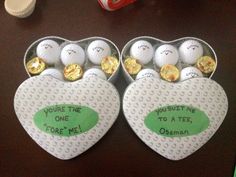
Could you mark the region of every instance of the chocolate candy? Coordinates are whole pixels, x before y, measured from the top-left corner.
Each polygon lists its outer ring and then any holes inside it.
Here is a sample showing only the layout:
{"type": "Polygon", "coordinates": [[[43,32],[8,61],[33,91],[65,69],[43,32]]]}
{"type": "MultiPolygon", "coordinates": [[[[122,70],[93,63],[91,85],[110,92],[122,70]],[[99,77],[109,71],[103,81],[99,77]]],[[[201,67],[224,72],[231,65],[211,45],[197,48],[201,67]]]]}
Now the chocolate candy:
{"type": "Polygon", "coordinates": [[[110,75],[114,73],[117,69],[119,65],[118,59],[117,58],[112,56],[108,56],[108,57],[103,58],[101,62],[101,68],[105,73],[110,75]]]}
{"type": "Polygon", "coordinates": [[[216,64],[215,60],[208,56],[204,56],[202,57],[201,57],[197,60],[196,67],[205,74],[209,74],[213,72],[215,70],[216,64]]]}
{"type": "Polygon", "coordinates": [[[40,74],[44,69],[45,71],[46,66],[45,62],[40,58],[38,57],[34,57],[36,58],[33,58],[27,62],[26,66],[29,73],[35,75],[40,74]]]}
{"type": "Polygon", "coordinates": [[[162,65],[160,72],[160,74],[161,78],[162,78],[167,81],[172,82],[177,81],[179,79],[180,73],[177,67],[173,65],[168,64],[163,66],[162,65]]]}
{"type": "Polygon", "coordinates": [[[103,58],[107,57],[111,55],[111,49],[110,47],[105,41],[101,40],[96,40],[92,42],[91,42],[88,47],[87,52],[88,57],[89,59],[93,64],[100,65],[103,58]]]}
{"type": "Polygon", "coordinates": [[[66,80],[73,81],[77,80],[81,78],[83,74],[83,70],[81,66],[77,64],[71,64],[67,65],[64,69],[64,76],[66,80]]]}
{"type": "Polygon", "coordinates": [[[138,61],[136,59],[129,57],[125,59],[124,64],[125,68],[129,74],[134,75],[139,73],[142,67],[142,65],[138,63],[138,61]]]}
{"type": "Polygon", "coordinates": [[[168,44],[164,44],[157,48],[157,51],[156,49],[154,60],[156,64],[158,67],[162,67],[162,66],[167,64],[176,65],[176,64],[178,61],[179,57],[178,50],[173,46],[168,44]]]}

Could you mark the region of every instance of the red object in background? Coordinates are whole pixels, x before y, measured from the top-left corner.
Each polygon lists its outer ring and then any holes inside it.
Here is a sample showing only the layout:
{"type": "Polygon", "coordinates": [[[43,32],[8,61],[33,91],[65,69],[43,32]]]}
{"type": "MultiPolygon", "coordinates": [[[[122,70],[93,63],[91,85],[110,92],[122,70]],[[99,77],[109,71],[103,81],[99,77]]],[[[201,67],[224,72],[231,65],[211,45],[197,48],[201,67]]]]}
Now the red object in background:
{"type": "Polygon", "coordinates": [[[137,0],[98,0],[98,1],[103,8],[107,10],[112,11],[116,10],[125,6],[136,1],[137,0]]]}

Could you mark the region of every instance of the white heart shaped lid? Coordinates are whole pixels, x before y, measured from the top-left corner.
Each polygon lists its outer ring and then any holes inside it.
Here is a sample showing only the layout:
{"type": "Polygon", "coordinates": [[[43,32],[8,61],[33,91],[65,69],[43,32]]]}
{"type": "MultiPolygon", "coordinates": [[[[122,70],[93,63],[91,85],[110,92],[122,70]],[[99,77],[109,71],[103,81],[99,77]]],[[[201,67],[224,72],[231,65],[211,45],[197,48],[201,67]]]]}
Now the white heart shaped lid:
{"type": "Polygon", "coordinates": [[[22,126],[37,144],[49,153],[58,158],[63,160],[70,159],[84,152],[92,146],[103,137],[113,124],[119,114],[120,106],[120,99],[119,94],[116,89],[112,84],[97,77],[90,77],[69,83],[58,80],[50,76],[36,76],[28,79],[20,85],[16,92],[14,100],[14,106],[16,114],[22,126]],[[66,137],[49,134],[49,133],[42,131],[35,125],[34,120],[35,113],[48,106],[55,105],[59,105],[61,104],[70,104],[92,108],[98,115],[98,122],[92,128],[87,131],[77,135],[66,137]]]}
{"type": "Polygon", "coordinates": [[[228,100],[224,90],[219,84],[212,80],[205,78],[193,78],[180,83],[171,83],[155,78],[144,78],[136,81],[129,85],[124,94],[123,101],[123,112],[129,124],[133,130],[142,141],[152,149],[166,158],[173,160],[179,160],[184,158],[193,153],[206,143],[215,133],[225,118],[228,108],[228,100]],[[144,121],[148,114],[153,111],[165,106],[169,106],[172,105],[185,105],[197,108],[203,111],[209,119],[209,126],[203,131],[195,135],[180,137],[168,137],[158,134],[147,127],[144,121]]]}

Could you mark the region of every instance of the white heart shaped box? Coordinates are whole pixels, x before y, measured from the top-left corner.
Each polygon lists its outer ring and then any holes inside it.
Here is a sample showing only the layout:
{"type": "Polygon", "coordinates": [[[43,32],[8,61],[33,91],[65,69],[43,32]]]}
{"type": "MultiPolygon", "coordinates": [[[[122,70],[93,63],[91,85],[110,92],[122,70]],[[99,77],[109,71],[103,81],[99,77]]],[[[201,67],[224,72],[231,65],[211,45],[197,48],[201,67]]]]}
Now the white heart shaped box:
{"type": "MultiPolygon", "coordinates": [[[[148,36],[142,36],[135,38],[126,43],[121,52],[120,59],[124,76],[127,82],[130,83],[134,81],[136,77],[132,77],[126,70],[124,65],[124,61],[128,55],[129,57],[130,55],[130,51],[132,44],[133,44],[137,41],[143,40],[148,42],[153,45],[154,51],[160,46],[164,44],[170,44],[177,48],[178,49],[183,42],[189,40],[193,40],[197,41],[202,45],[203,51],[203,55],[210,56],[215,59],[216,65],[215,70],[207,77],[210,78],[213,76],[213,75],[217,67],[217,56],[213,48],[205,41],[201,39],[193,37],[185,37],[181,38],[171,41],[164,41],[160,39],[148,36]]],[[[160,68],[157,67],[152,57],[152,60],[143,67],[143,69],[148,68],[153,69],[159,72],[160,68]]],[[[180,70],[184,67],[191,66],[193,66],[188,64],[182,62],[182,61],[183,60],[179,59],[176,65],[179,70],[180,70]]]]}
{"type": "MultiPolygon", "coordinates": [[[[101,79],[97,77],[88,77],[72,82],[64,82],[47,75],[31,76],[26,69],[26,71],[30,77],[19,86],[15,94],[14,101],[14,106],[17,117],[23,127],[33,140],[42,148],[50,154],[60,159],[65,160],[73,158],[87,150],[103,137],[114,123],[119,113],[120,107],[120,99],[118,91],[116,89],[110,82],[114,82],[118,74],[119,67],[117,71],[110,76],[107,81],[101,79]]],[[[83,48],[91,42],[91,41],[99,39],[103,40],[110,44],[112,53],[119,57],[119,51],[115,44],[105,38],[97,37],[93,37],[78,41],[69,41],[60,37],[50,36],[48,37],[42,38],[33,43],[27,50],[24,59],[24,65],[33,56],[35,56],[35,50],[39,42],[46,39],[52,39],[59,43],[61,47],[62,47],[69,43],[78,43],[83,48]]],[[[89,68],[92,64],[87,60],[84,65],[89,68]]],[[[62,67],[62,63],[54,66],[57,67],[62,67]]]]}
{"type": "MultiPolygon", "coordinates": [[[[142,39],[146,40],[152,43],[156,48],[163,43],[174,43],[175,45],[179,45],[179,41],[197,38],[183,38],[169,42],[164,41],[154,38],[145,36],[143,37],[136,38],[127,43],[123,49],[121,55],[122,64],[124,73],[127,80],[130,84],[126,90],[123,97],[123,112],[128,123],[139,138],[149,147],[164,157],[171,160],[179,160],[187,157],[203,146],[214,134],[218,129],[222,123],[227,113],[228,107],[228,100],[224,90],[218,83],[208,78],[193,78],[182,82],[172,83],[162,80],[158,78],[150,77],[143,78],[135,81],[133,77],[128,74],[124,67],[123,61],[127,55],[131,45],[136,41],[142,39]]],[[[212,48],[206,43],[198,39],[203,46],[205,54],[213,55],[217,63],[216,54],[212,48]]],[[[151,61],[147,66],[147,68],[153,65],[151,61]]],[[[214,74],[212,73],[209,77],[210,77],[214,74]]]]}
{"type": "MultiPolygon", "coordinates": [[[[36,56],[36,48],[39,43],[44,40],[53,40],[57,42],[60,46],[61,49],[68,44],[77,44],[83,48],[85,52],[86,50],[87,52],[87,48],[90,43],[95,40],[102,40],[106,42],[111,47],[111,51],[112,55],[117,57],[119,59],[120,57],[120,53],[118,48],[111,40],[101,37],[91,37],[76,41],[71,41],[61,37],[55,36],[47,36],[37,40],[30,45],[26,51],[25,55],[24,56],[24,63],[25,69],[27,73],[29,76],[29,77],[33,76],[28,72],[26,65],[26,64],[32,57],[36,56]]],[[[119,62],[117,70],[111,75],[107,78],[108,81],[114,83],[117,78],[119,72],[120,66],[120,59],[119,62]]],[[[92,67],[101,68],[99,65],[95,65],[90,62],[88,58],[87,54],[86,54],[84,66],[85,71],[86,70],[92,67]]],[[[60,62],[56,64],[55,63],[55,68],[61,70],[63,69],[64,65],[60,62]]]]}

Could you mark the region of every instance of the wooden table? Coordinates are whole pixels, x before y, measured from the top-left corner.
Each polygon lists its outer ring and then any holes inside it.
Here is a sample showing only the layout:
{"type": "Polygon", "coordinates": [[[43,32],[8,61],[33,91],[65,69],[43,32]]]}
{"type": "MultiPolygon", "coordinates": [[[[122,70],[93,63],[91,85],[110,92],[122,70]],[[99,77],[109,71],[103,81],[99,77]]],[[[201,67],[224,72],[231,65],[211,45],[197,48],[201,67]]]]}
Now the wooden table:
{"type": "MultiPolygon", "coordinates": [[[[108,12],[101,9],[96,0],[81,1],[69,0],[65,1],[51,0],[38,0],[35,11],[28,19],[18,19],[8,15],[4,9],[3,0],[0,9],[0,61],[1,81],[0,92],[0,115],[1,119],[0,138],[0,177],[58,177],[63,176],[70,177],[85,176],[118,177],[144,176],[167,177],[232,177],[236,152],[236,73],[236,22],[236,0],[216,1],[212,0],[186,1],[146,0],[141,1],[115,12],[108,12]],[[81,155],[69,161],[58,160],[44,151],[29,137],[16,118],[13,107],[13,98],[18,85],[28,78],[23,65],[23,55],[28,46],[37,39],[49,35],[56,35],[73,40],[85,38],[91,36],[103,36],[115,42],[121,50],[125,43],[136,36],[147,35],[156,37],[165,40],[171,40],[185,36],[192,36],[200,38],[210,43],[217,53],[219,65],[213,78],[224,87],[229,99],[229,110],[225,120],[219,129],[206,145],[189,157],[180,161],[170,161],[157,154],[145,145],[130,128],[121,110],[117,120],[107,134],[93,147],[81,155]]],[[[121,95],[127,86],[122,74],[115,84],[121,95]]]]}

